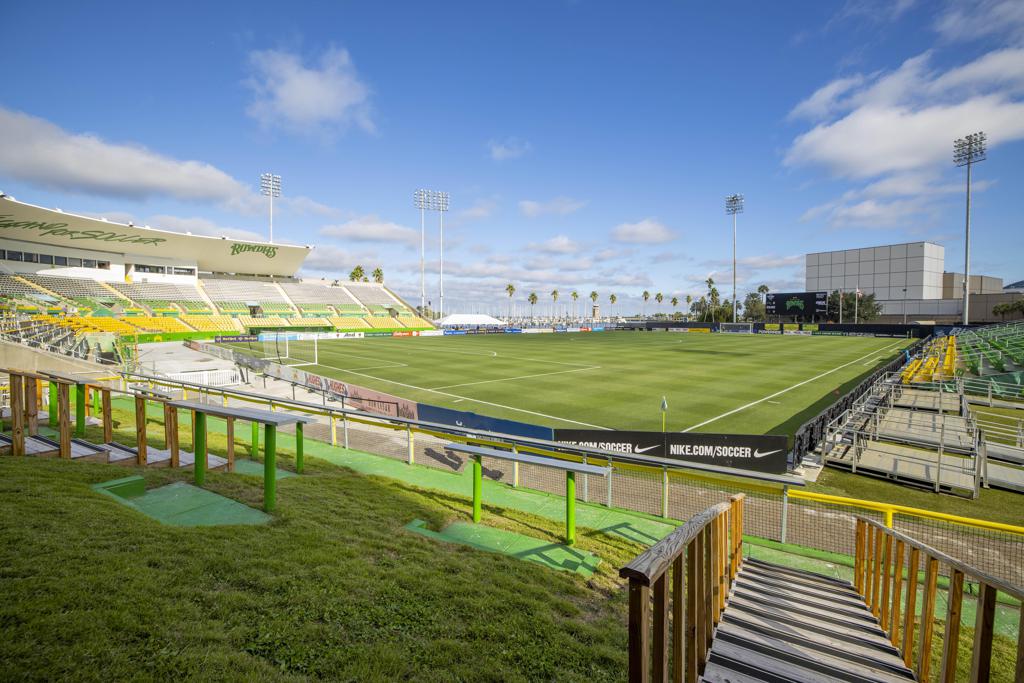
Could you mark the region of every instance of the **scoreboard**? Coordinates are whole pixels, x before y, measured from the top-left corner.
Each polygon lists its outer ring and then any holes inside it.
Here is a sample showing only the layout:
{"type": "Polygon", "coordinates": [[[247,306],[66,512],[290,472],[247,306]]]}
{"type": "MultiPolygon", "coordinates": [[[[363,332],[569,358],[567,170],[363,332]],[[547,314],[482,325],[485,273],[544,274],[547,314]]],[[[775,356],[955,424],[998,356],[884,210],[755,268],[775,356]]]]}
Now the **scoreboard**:
{"type": "Polygon", "coordinates": [[[772,315],[810,317],[814,315],[823,315],[827,313],[827,306],[828,292],[801,292],[797,293],[766,293],[766,313],[772,315]]]}

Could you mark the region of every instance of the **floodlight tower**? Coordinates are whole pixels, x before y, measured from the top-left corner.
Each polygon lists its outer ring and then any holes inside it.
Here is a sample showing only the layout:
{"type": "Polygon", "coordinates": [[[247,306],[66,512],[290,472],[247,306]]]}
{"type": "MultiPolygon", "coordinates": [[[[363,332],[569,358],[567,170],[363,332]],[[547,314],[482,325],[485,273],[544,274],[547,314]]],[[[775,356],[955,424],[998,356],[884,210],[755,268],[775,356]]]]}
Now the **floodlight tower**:
{"type": "Polygon", "coordinates": [[[443,214],[449,210],[449,194],[445,192],[421,189],[414,192],[414,203],[421,211],[421,306],[425,297],[425,272],[424,268],[425,256],[425,243],[424,210],[438,211],[440,215],[440,242],[439,297],[439,316],[443,316],[444,293],[443,288],[443,214]]]}
{"type": "Polygon", "coordinates": [[[737,232],[737,222],[736,215],[743,212],[744,208],[744,197],[740,194],[734,194],[726,197],[725,202],[725,206],[727,215],[732,215],[733,219],[733,316],[732,322],[737,322],[737,269],[736,254],[737,232]]]}
{"type": "Polygon", "coordinates": [[[281,176],[270,173],[262,173],[260,176],[260,191],[262,195],[269,197],[270,235],[270,242],[273,243],[273,198],[281,196],[281,176]]]}
{"type": "Polygon", "coordinates": [[[967,166],[966,185],[965,253],[965,259],[963,289],[963,317],[962,322],[965,326],[969,324],[969,287],[970,265],[970,229],[971,207],[971,173],[973,163],[984,161],[986,157],[986,136],[984,132],[978,132],[954,141],[954,162],[958,167],[967,166]]]}

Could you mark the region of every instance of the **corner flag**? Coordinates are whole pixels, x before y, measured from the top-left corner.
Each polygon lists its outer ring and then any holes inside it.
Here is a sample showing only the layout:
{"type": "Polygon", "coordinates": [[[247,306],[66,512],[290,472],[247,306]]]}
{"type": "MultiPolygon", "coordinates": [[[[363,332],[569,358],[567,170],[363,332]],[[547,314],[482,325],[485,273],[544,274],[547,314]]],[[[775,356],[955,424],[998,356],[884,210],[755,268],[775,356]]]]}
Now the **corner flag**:
{"type": "Polygon", "coordinates": [[[664,433],[666,430],[666,416],[668,408],[667,400],[665,396],[663,396],[661,406],[662,415],[663,431],[664,433]]]}

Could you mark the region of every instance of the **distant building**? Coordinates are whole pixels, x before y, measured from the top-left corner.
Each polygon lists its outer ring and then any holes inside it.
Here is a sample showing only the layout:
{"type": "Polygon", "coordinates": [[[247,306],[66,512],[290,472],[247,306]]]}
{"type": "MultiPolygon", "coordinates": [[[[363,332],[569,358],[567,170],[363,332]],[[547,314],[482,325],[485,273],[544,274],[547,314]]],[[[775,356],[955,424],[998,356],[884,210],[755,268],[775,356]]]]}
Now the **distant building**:
{"type": "MultiPolygon", "coordinates": [[[[873,294],[882,307],[881,321],[888,322],[923,320],[952,323],[960,321],[963,309],[963,273],[945,272],[944,246],[928,242],[910,243],[806,254],[805,291],[860,291],[866,295],[873,294]]],[[[1019,299],[1024,291],[1024,281],[1005,287],[1000,278],[972,274],[969,281],[971,296],[970,319],[974,322],[994,322],[1001,319],[991,312],[995,305],[1019,299]]]]}

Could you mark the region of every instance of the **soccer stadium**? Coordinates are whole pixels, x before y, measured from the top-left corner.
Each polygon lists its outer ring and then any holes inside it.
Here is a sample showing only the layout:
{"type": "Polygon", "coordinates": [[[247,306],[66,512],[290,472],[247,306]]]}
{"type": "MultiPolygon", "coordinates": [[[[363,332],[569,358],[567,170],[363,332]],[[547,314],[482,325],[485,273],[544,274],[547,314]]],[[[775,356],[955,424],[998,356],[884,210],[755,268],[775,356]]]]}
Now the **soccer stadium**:
{"type": "MultiPolygon", "coordinates": [[[[869,232],[772,235],[802,252],[784,259],[798,277],[769,287],[741,272],[760,257],[736,256],[737,217],[745,208],[743,195],[726,196],[733,251],[727,266],[652,295],[643,279],[586,279],[561,259],[584,248],[554,230],[523,242],[523,267],[494,273],[443,252],[448,193],[416,189],[407,212],[421,219],[420,231],[374,218],[324,227],[315,240],[289,222],[331,207],[281,196],[281,177],[263,173],[256,206],[270,205],[270,238],[250,230],[185,230],[168,215],[136,220],[130,192],[109,192],[126,210],[98,212],[88,198],[55,170],[31,183],[0,163],[0,178],[37,192],[31,203],[0,192],[0,502],[4,596],[0,675],[3,680],[690,681],[715,682],[1024,681],[1024,291],[992,256],[970,261],[970,166],[986,159],[988,139],[982,132],[956,140],[953,159],[969,170],[965,263],[936,236],[891,244],[869,232]],[[441,260],[427,283],[427,223],[440,213],[441,260]],[[367,270],[365,244],[395,238],[367,270]],[[64,191],[77,212],[45,205],[64,191]]],[[[593,238],[593,249],[629,251],[672,237],[651,219],[593,238]]],[[[583,207],[563,196],[549,205],[520,201],[518,220],[567,215],[583,207]]],[[[519,159],[534,148],[511,139],[490,156],[495,163],[519,159]]],[[[453,211],[448,228],[456,251],[472,219],[453,211]]],[[[204,186],[220,181],[198,162],[186,163],[204,186]]],[[[325,57],[323,71],[348,69],[348,54],[336,64],[325,57]]],[[[693,258],[673,259],[680,282],[693,258]]],[[[104,140],[86,135],[99,164],[104,140]]],[[[305,67],[287,61],[278,78],[305,67]]],[[[994,230],[979,220],[974,240],[994,230]]]]}

